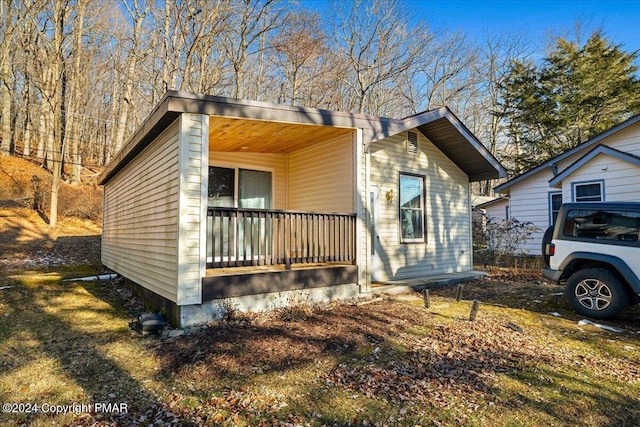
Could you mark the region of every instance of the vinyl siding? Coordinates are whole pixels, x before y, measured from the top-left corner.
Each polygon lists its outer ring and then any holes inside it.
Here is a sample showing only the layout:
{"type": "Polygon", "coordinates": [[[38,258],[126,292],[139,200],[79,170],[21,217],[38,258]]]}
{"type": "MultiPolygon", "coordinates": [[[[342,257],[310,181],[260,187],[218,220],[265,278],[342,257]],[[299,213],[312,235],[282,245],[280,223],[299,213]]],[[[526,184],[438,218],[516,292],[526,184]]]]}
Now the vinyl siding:
{"type": "MultiPolygon", "coordinates": [[[[604,181],[605,201],[638,201],[637,186],[640,181],[640,171],[638,167],[606,155],[601,154],[565,179],[562,184],[563,202],[569,202],[573,200],[572,183],[590,181],[604,181]]],[[[549,182],[553,177],[551,170],[547,168],[512,186],[510,192],[511,216],[521,221],[531,221],[540,229],[522,248],[531,255],[541,255],[541,241],[544,232],[549,225],[549,193],[559,189],[549,187],[549,182]]],[[[599,143],[621,151],[640,156],[640,123],[636,123],[600,141],[599,143]]],[[[594,146],[576,153],[559,163],[558,172],[562,171],[590,151],[594,146]]]]}
{"type": "Polygon", "coordinates": [[[369,195],[370,167],[369,156],[364,147],[363,142],[363,132],[359,128],[353,136],[353,143],[356,162],[354,165],[355,188],[361,190],[356,190],[353,195],[356,208],[357,217],[356,236],[356,262],[359,267],[358,272],[358,279],[360,292],[367,293],[371,291],[371,274],[369,270],[371,265],[371,256],[370,252],[371,242],[371,226],[369,210],[369,195]]]}
{"type": "Polygon", "coordinates": [[[534,234],[521,249],[523,253],[531,255],[540,255],[541,240],[545,230],[549,225],[549,193],[555,189],[550,188],[548,181],[554,177],[551,170],[547,168],[529,179],[516,184],[511,189],[510,205],[511,219],[515,219],[521,222],[531,222],[537,226],[539,231],[534,234]]]}
{"type": "Polygon", "coordinates": [[[272,171],[273,187],[273,209],[287,209],[287,196],[286,167],[287,161],[286,154],[274,153],[249,153],[227,152],[216,152],[214,151],[209,153],[209,165],[214,166],[229,167],[268,171],[272,171]]]}
{"type": "Polygon", "coordinates": [[[382,250],[380,255],[384,271],[379,275],[383,280],[425,276],[438,273],[467,271],[472,268],[471,241],[470,188],[467,175],[423,136],[419,134],[419,141],[420,150],[418,155],[407,154],[405,146],[407,132],[395,136],[373,144],[371,150],[370,184],[379,186],[380,197],[378,233],[382,250]],[[426,243],[401,244],[399,232],[399,175],[401,171],[425,176],[426,202],[426,243]],[[385,194],[391,189],[395,194],[391,203],[386,202],[385,194]]]}
{"type": "Polygon", "coordinates": [[[503,200],[497,201],[493,203],[485,208],[486,216],[487,219],[494,218],[502,220],[506,220],[506,212],[509,205],[509,201],[505,199],[503,200]]]}
{"type": "Polygon", "coordinates": [[[288,154],[288,209],[295,210],[348,213],[355,212],[354,189],[354,147],[352,135],[346,135],[288,154]]]}
{"type": "Polygon", "coordinates": [[[606,145],[612,148],[638,156],[640,156],[640,123],[636,123],[608,137],[601,141],[601,144],[606,145]]]}
{"type": "Polygon", "coordinates": [[[178,239],[179,129],[179,121],[176,121],[162,133],[159,137],[106,184],[104,190],[104,209],[102,245],[102,263],[125,277],[172,301],[177,302],[178,239]]]}
{"type": "Polygon", "coordinates": [[[604,197],[604,201],[640,201],[637,189],[638,184],[640,181],[640,167],[604,154],[600,154],[584,165],[578,170],[566,177],[562,182],[563,202],[570,202],[574,201],[573,186],[576,183],[595,182],[603,182],[604,197]]]}

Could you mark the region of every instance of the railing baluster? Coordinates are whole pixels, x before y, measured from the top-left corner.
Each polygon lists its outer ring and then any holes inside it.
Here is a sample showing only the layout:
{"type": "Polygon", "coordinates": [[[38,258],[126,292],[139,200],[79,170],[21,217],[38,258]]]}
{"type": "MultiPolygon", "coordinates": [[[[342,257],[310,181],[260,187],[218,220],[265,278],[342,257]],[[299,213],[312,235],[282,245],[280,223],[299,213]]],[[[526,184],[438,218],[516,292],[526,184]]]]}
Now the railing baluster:
{"type": "Polygon", "coordinates": [[[206,268],[216,268],[249,265],[260,266],[278,264],[329,262],[346,262],[355,263],[356,233],[356,221],[355,214],[334,214],[276,210],[212,207],[207,210],[207,221],[211,221],[210,233],[211,261],[206,263],[206,268]]]}
{"type": "Polygon", "coordinates": [[[224,267],[224,250],[226,249],[224,246],[224,218],[223,216],[225,212],[221,210],[220,215],[220,267],[224,267]]]}

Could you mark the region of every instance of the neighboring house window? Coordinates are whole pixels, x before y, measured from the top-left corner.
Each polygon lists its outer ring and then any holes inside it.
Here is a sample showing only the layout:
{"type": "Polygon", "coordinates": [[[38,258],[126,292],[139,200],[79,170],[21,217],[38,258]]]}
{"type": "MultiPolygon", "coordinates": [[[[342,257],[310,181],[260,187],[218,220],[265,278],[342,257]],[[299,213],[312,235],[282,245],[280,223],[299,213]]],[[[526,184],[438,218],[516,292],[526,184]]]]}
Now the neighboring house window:
{"type": "Polygon", "coordinates": [[[593,182],[574,183],[573,188],[574,202],[599,202],[604,200],[603,193],[603,181],[597,181],[593,182]]]}
{"type": "Polygon", "coordinates": [[[412,132],[410,130],[407,134],[407,153],[417,155],[419,150],[418,143],[418,136],[416,132],[412,132]]]}
{"type": "Polygon", "coordinates": [[[425,242],[425,229],[424,225],[425,221],[424,198],[424,176],[400,173],[400,188],[399,192],[401,243],[425,242]]]}
{"type": "Polygon", "coordinates": [[[550,221],[550,225],[555,225],[556,221],[562,201],[562,192],[554,192],[549,194],[549,205],[550,221]]]}

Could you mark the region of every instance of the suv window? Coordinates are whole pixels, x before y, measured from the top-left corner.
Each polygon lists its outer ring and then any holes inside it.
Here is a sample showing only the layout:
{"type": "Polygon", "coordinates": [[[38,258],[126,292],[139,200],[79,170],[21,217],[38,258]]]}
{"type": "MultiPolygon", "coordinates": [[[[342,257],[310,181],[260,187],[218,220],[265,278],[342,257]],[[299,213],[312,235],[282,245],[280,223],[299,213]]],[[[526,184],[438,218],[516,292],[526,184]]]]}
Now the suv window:
{"type": "Polygon", "coordinates": [[[626,211],[579,209],[574,209],[567,213],[563,229],[564,236],[597,239],[614,240],[632,242],[637,242],[639,238],[640,220],[640,212],[626,211]]]}

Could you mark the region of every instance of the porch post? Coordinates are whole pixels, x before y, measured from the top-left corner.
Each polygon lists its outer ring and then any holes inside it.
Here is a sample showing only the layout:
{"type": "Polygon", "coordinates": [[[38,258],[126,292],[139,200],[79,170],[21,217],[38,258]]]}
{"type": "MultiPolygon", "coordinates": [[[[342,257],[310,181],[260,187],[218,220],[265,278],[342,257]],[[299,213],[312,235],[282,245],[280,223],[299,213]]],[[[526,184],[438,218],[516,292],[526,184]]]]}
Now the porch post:
{"type": "Polygon", "coordinates": [[[363,134],[363,130],[359,128],[354,135],[355,153],[355,167],[354,192],[356,211],[356,260],[358,267],[358,284],[360,289],[360,293],[369,293],[371,290],[370,257],[368,248],[370,247],[369,219],[368,210],[369,172],[369,153],[365,150],[363,134]]]}
{"type": "Polygon", "coordinates": [[[201,304],[202,300],[202,278],[205,274],[206,262],[207,187],[208,179],[208,138],[209,116],[200,114],[182,113],[179,119],[179,129],[178,142],[179,146],[178,207],[178,227],[177,248],[178,262],[176,274],[177,286],[177,305],[201,304]]]}

